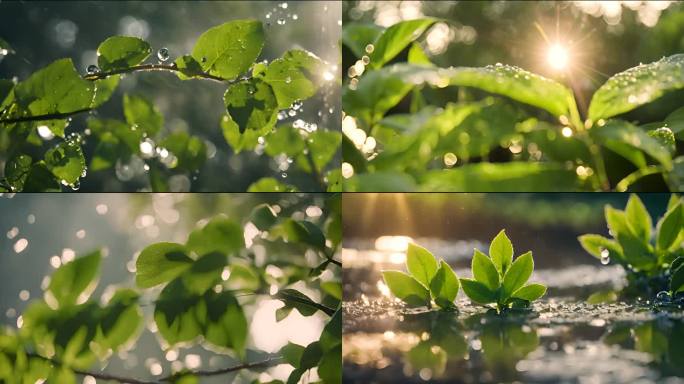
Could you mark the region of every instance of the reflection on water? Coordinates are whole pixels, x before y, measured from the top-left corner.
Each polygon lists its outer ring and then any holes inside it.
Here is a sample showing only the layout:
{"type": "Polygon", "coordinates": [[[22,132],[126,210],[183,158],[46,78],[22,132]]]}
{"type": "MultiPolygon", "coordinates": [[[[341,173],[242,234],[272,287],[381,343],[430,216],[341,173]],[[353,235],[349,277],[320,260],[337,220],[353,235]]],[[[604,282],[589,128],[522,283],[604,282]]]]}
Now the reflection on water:
{"type": "MultiPolygon", "coordinates": [[[[532,311],[514,312],[503,318],[481,307],[473,306],[461,292],[457,301],[458,312],[440,312],[426,308],[408,308],[390,295],[378,271],[387,268],[402,268],[403,260],[393,264],[392,258],[404,240],[399,237],[383,237],[376,240],[345,239],[344,259],[343,350],[343,378],[345,383],[491,383],[495,382],[576,383],[616,383],[653,382],[684,383],[684,312],[655,312],[644,303],[617,302],[592,305],[584,300],[597,290],[622,287],[624,276],[620,269],[612,266],[577,264],[564,268],[535,270],[533,279],[549,286],[549,295],[532,305],[532,311]]],[[[430,243],[429,249],[442,242],[442,251],[450,249],[450,264],[457,264],[456,273],[462,277],[470,276],[467,266],[474,247],[486,249],[487,245],[474,242],[419,239],[420,244],[430,243]],[[459,256],[457,249],[470,247],[459,256]]]]}

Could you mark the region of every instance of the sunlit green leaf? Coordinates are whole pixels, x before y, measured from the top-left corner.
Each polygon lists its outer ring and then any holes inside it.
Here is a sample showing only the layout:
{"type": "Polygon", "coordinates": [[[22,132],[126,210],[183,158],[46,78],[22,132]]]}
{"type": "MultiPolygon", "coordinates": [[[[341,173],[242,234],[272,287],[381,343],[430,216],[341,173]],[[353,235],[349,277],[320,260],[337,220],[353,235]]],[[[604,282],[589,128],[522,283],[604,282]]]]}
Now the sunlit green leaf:
{"type": "Polygon", "coordinates": [[[316,304],[309,297],[302,293],[296,290],[292,289],[281,289],[274,297],[282,301],[286,306],[290,308],[296,308],[299,313],[304,316],[311,316],[316,313],[318,309],[314,304],[316,304]]]}
{"type": "Polygon", "coordinates": [[[352,22],[344,24],[342,31],[342,41],[354,54],[358,58],[368,54],[366,47],[376,41],[378,37],[384,30],[380,27],[371,23],[359,23],[352,22]]]}
{"type": "Polygon", "coordinates": [[[296,368],[299,368],[302,355],[305,348],[306,347],[289,342],[285,346],[281,348],[280,353],[283,357],[286,362],[296,368]]]}
{"type": "Polygon", "coordinates": [[[295,243],[302,243],[314,246],[320,249],[325,249],[325,237],[319,227],[308,221],[302,220],[300,221],[292,219],[288,219],[281,224],[281,229],[284,237],[288,242],[295,243]]]}
{"type": "Polygon", "coordinates": [[[127,68],[137,65],[141,63],[148,58],[152,51],[150,44],[143,40],[136,37],[124,36],[113,36],[105,40],[98,48],[97,52],[99,68],[103,71],[108,71],[127,68]]]}
{"type": "Polygon", "coordinates": [[[57,192],[61,191],[61,184],[54,176],[43,161],[40,161],[33,164],[30,169],[28,176],[24,182],[23,191],[26,192],[57,192]]]}
{"type": "Polygon", "coordinates": [[[178,158],[178,163],[176,168],[187,171],[194,171],[200,169],[204,164],[207,158],[206,150],[206,146],[203,140],[196,136],[190,136],[187,132],[178,131],[167,136],[158,143],[161,147],[165,148],[178,158]]]}
{"type": "MultiPolygon", "coordinates": [[[[331,161],[339,149],[341,144],[342,134],[339,132],[324,130],[318,130],[309,134],[306,143],[308,150],[315,166],[319,172],[325,168],[327,164],[331,161]]],[[[311,172],[310,163],[303,158],[307,155],[301,154],[298,158],[298,165],[307,172],[311,172]]]]}
{"type": "Polygon", "coordinates": [[[672,160],[669,151],[664,147],[654,138],[648,135],[648,133],[627,122],[618,120],[611,120],[605,126],[595,128],[590,131],[592,135],[600,142],[611,140],[623,143],[631,147],[642,151],[651,156],[667,167],[671,165],[672,160]]]}
{"type": "Polygon", "coordinates": [[[529,301],[533,301],[538,299],[543,296],[546,292],[546,286],[539,284],[533,283],[524,286],[513,292],[512,297],[521,299],[529,301]]]}
{"type": "Polygon", "coordinates": [[[32,158],[25,154],[18,154],[11,158],[6,162],[4,170],[5,180],[14,190],[22,190],[24,186],[24,183],[28,176],[32,165],[32,158]]]}
{"type": "Polygon", "coordinates": [[[181,80],[185,80],[196,77],[204,73],[203,69],[199,62],[189,55],[184,55],[178,57],[174,62],[178,71],[177,75],[181,80]]]}
{"type": "Polygon", "coordinates": [[[464,278],[460,278],[461,287],[470,300],[475,303],[482,304],[486,304],[496,302],[497,298],[497,294],[489,289],[482,283],[476,280],[472,279],[464,278]]]}
{"type": "Polygon", "coordinates": [[[75,142],[62,142],[55,147],[49,150],[45,154],[45,163],[47,168],[59,179],[66,184],[75,184],[82,175],[86,168],[85,159],[81,148],[79,144],[75,142]]]}
{"type": "Polygon", "coordinates": [[[407,268],[411,276],[421,283],[424,287],[429,288],[430,284],[438,269],[437,262],[432,254],[426,249],[413,243],[409,243],[406,255],[406,262],[407,268]]]}
{"type": "Polygon", "coordinates": [[[227,255],[216,252],[205,254],[192,263],[190,268],[183,272],[180,276],[187,290],[192,293],[200,295],[220,282],[222,272],[227,263],[227,255]]]}
{"type": "Polygon", "coordinates": [[[95,85],[90,81],[83,80],[75,68],[71,59],[62,59],[54,62],[46,67],[35,72],[27,79],[18,84],[14,90],[15,100],[23,110],[27,111],[29,115],[41,115],[53,113],[68,113],[89,108],[95,93],[95,85]]]}
{"type": "Polygon", "coordinates": [[[289,50],[282,57],[274,60],[267,67],[262,76],[263,80],[271,86],[276,97],[278,108],[281,109],[289,108],[294,102],[307,99],[314,95],[317,89],[324,72],[323,62],[317,57],[309,52],[301,50],[289,50]]]}
{"type": "Polygon", "coordinates": [[[298,190],[295,187],[285,184],[273,178],[266,177],[260,179],[256,182],[250,185],[247,192],[294,192],[298,190]]]}
{"type": "Polygon", "coordinates": [[[264,151],[270,156],[274,157],[280,154],[285,154],[290,157],[298,156],[305,148],[305,143],[300,130],[295,128],[290,125],[284,125],[286,126],[281,126],[271,134],[268,137],[265,144],[264,151]]]}
{"type": "Polygon", "coordinates": [[[160,131],[163,126],[163,117],[156,107],[148,100],[139,96],[124,95],[123,103],[126,120],[131,126],[137,128],[134,130],[140,130],[150,136],[154,136],[160,131]]]}
{"type": "Polygon", "coordinates": [[[139,294],[132,290],[128,289],[119,289],[114,294],[107,304],[103,311],[102,318],[100,322],[100,331],[106,348],[111,348],[117,350],[137,337],[143,325],[143,318],[137,302],[139,294]]]}
{"type": "Polygon", "coordinates": [[[421,306],[428,305],[430,301],[430,292],[416,279],[400,271],[383,271],[382,274],[385,282],[392,293],[392,294],[411,306],[421,306]]]}
{"type": "Polygon", "coordinates": [[[264,231],[268,230],[276,223],[277,219],[277,214],[273,210],[269,204],[264,203],[257,206],[252,210],[250,217],[250,221],[260,230],[264,231]]]}
{"type": "Polygon", "coordinates": [[[684,88],[684,72],[681,68],[684,63],[684,54],[676,54],[651,63],[634,67],[613,76],[594,93],[588,111],[588,117],[594,121],[610,117],[627,112],[660,97],[665,93],[674,90],[684,88]]]}
{"type": "Polygon", "coordinates": [[[503,276],[510,266],[511,265],[514,251],[512,243],[506,234],[505,230],[501,230],[495,237],[490,244],[489,251],[489,255],[500,276],[503,276]]]}
{"type": "Polygon", "coordinates": [[[186,246],[189,250],[194,252],[198,255],[205,255],[212,252],[219,252],[228,255],[233,254],[244,248],[244,230],[238,223],[226,217],[218,216],[208,222],[204,227],[197,229],[190,233],[186,246]]]}
{"type": "Polygon", "coordinates": [[[617,301],[618,297],[615,291],[611,290],[606,291],[601,291],[592,293],[587,299],[586,301],[588,304],[595,305],[606,303],[609,303],[617,301]]]}
{"type": "Polygon", "coordinates": [[[408,53],[408,57],[407,62],[411,64],[426,65],[430,66],[433,65],[429,58],[419,43],[412,43],[408,53]]]}
{"type": "Polygon", "coordinates": [[[136,264],[136,282],[139,287],[143,288],[147,288],[170,281],[179,275],[184,271],[191,267],[192,261],[187,254],[188,250],[182,245],[174,243],[162,242],[147,246],[139,255],[136,264]]]}
{"type": "Polygon", "coordinates": [[[369,66],[372,68],[379,68],[392,59],[404,49],[413,41],[417,39],[427,28],[438,20],[431,18],[423,18],[421,19],[407,20],[399,22],[395,24],[383,31],[374,43],[374,48],[370,56],[370,62],[369,66]]]}
{"type": "Polygon", "coordinates": [[[442,308],[446,309],[454,307],[454,301],[457,295],[460,285],[458,278],[451,268],[444,260],[440,260],[439,266],[435,274],[430,283],[430,292],[436,304],[442,308]]]}
{"type": "Polygon", "coordinates": [[[177,279],[166,286],[159,295],[154,310],[154,319],[160,334],[171,347],[178,343],[192,340],[201,334],[203,330],[203,324],[200,322],[196,313],[202,313],[206,315],[205,304],[199,296],[192,295],[185,290],[181,280],[177,279]]]}
{"type": "Polygon", "coordinates": [[[269,127],[273,127],[277,119],[277,103],[275,95],[271,86],[259,79],[251,79],[249,80],[242,80],[230,86],[224,94],[224,103],[227,109],[228,117],[238,125],[240,133],[244,133],[247,129],[262,132],[269,127]]]}
{"type": "Polygon", "coordinates": [[[491,259],[475,248],[471,267],[474,279],[482,283],[491,291],[496,291],[500,285],[500,280],[499,273],[491,259]]]}
{"type": "Polygon", "coordinates": [[[511,295],[525,284],[533,272],[534,264],[531,251],[528,251],[515,259],[504,276],[502,283],[502,297],[511,297],[511,295]]]}
{"type": "Polygon", "coordinates": [[[587,234],[577,237],[582,247],[591,255],[599,259],[603,259],[603,250],[608,250],[608,256],[617,259],[623,259],[622,250],[619,243],[615,241],[596,234],[587,234]]]}
{"type": "Polygon", "coordinates": [[[633,194],[630,197],[626,207],[625,212],[628,224],[634,234],[645,242],[649,242],[651,238],[651,233],[652,223],[650,215],[637,195],[633,194]]]}
{"type": "Polygon", "coordinates": [[[201,66],[204,71],[216,76],[226,79],[233,79],[247,71],[256,60],[260,53],[264,44],[264,34],[262,23],[256,20],[234,20],[209,29],[200,36],[193,49],[192,56],[201,66]]]}
{"type": "Polygon", "coordinates": [[[52,274],[46,293],[54,299],[60,307],[64,307],[85,301],[95,287],[100,266],[101,258],[100,251],[96,251],[85,256],[76,259],[63,265],[52,274]]]}
{"type": "Polygon", "coordinates": [[[226,291],[219,293],[215,293],[209,290],[209,294],[206,298],[206,327],[204,333],[206,340],[216,346],[235,350],[240,357],[244,357],[246,343],[248,332],[248,324],[243,309],[231,292],[226,291]]]}
{"type": "Polygon", "coordinates": [[[664,216],[658,224],[658,232],[656,240],[657,248],[663,250],[669,248],[678,237],[684,226],[684,211],[681,202],[669,210],[664,216]]]}

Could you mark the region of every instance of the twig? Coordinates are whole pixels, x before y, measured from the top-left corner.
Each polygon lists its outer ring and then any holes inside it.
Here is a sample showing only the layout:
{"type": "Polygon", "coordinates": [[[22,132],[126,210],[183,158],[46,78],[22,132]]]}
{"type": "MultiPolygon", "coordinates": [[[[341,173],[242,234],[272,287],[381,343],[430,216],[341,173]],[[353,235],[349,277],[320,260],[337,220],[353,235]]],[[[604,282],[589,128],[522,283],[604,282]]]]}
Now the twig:
{"type": "Polygon", "coordinates": [[[187,374],[191,374],[200,377],[215,376],[233,372],[245,369],[265,368],[280,364],[285,360],[279,356],[277,357],[270,357],[265,360],[257,362],[245,363],[231,367],[213,370],[188,372],[185,372],[172,375],[160,379],[161,382],[172,382],[174,379],[187,374]]]}
{"type": "Polygon", "coordinates": [[[614,190],[618,192],[623,192],[627,191],[628,187],[641,178],[646,176],[663,172],[663,168],[660,166],[647,166],[649,167],[639,169],[623,178],[620,182],[618,182],[614,190]]]}
{"type": "Polygon", "coordinates": [[[0,120],[0,124],[5,123],[7,124],[21,122],[37,121],[52,120],[56,120],[68,118],[77,114],[93,111],[95,108],[86,108],[70,112],[62,113],[54,113],[42,115],[30,116],[26,116],[4,119],[0,120]]]}
{"type": "Polygon", "coordinates": [[[284,299],[306,305],[320,310],[325,313],[329,316],[333,316],[335,312],[335,309],[326,306],[322,304],[318,303],[295,296],[289,295],[283,292],[279,292],[272,296],[272,297],[280,300],[284,299]]]}

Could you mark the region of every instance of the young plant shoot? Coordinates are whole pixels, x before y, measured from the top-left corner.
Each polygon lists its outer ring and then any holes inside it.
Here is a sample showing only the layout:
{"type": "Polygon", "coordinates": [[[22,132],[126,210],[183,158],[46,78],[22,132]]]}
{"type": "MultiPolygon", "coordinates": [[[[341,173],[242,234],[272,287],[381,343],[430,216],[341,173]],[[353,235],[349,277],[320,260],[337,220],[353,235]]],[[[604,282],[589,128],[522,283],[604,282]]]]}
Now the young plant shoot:
{"type": "Polygon", "coordinates": [[[494,303],[499,312],[514,306],[528,306],[530,302],[540,298],[546,293],[546,286],[536,283],[526,284],[534,269],[534,264],[531,250],[513,259],[514,250],[510,240],[506,235],[505,230],[501,230],[491,242],[488,256],[475,248],[472,263],[473,279],[465,278],[460,279],[463,290],[473,303],[485,305],[494,303]]]}

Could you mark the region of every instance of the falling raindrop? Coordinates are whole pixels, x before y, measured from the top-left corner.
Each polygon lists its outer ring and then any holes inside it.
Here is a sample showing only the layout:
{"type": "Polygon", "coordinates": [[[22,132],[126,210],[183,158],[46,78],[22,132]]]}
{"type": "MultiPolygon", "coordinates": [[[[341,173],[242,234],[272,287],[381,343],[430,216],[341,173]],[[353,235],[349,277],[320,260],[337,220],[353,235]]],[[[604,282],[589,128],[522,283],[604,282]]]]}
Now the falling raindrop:
{"type": "Polygon", "coordinates": [[[169,51],[167,48],[163,47],[158,50],[157,55],[158,60],[162,62],[165,62],[170,58],[169,51]]]}
{"type": "Polygon", "coordinates": [[[100,72],[100,69],[95,65],[89,65],[86,70],[88,75],[94,75],[100,72]]]}

